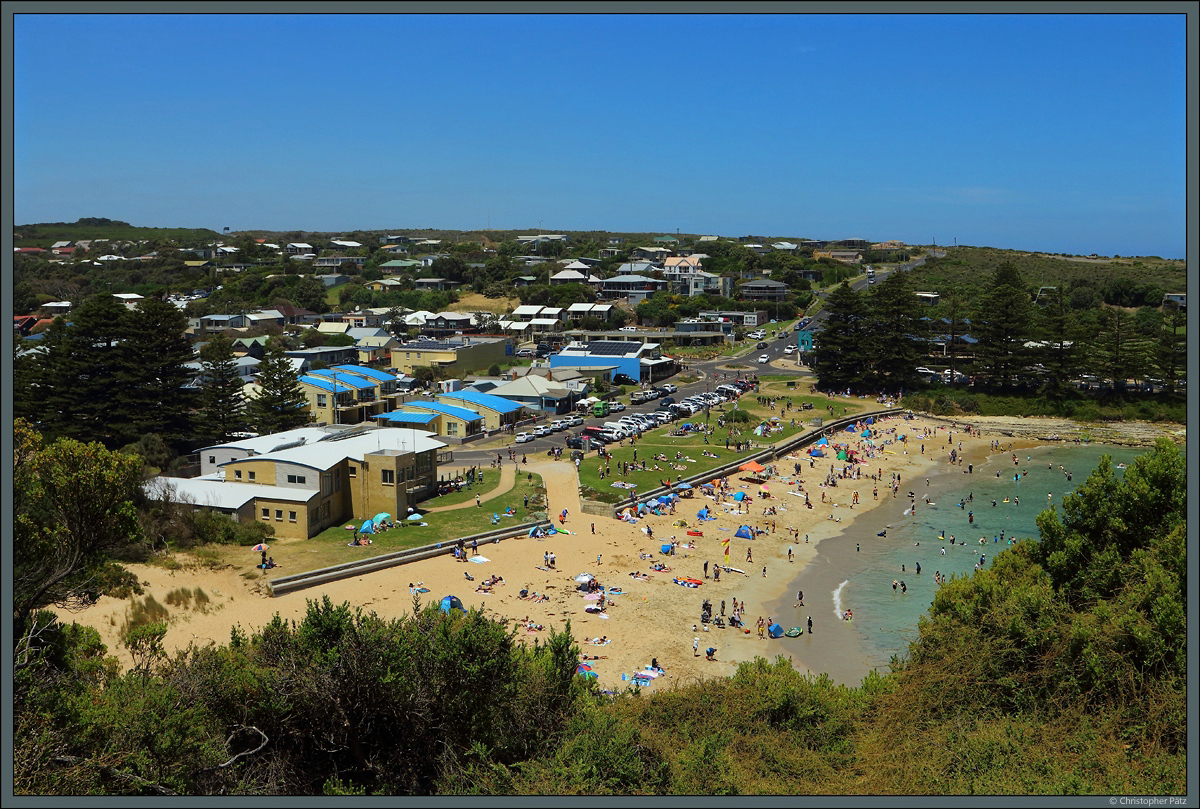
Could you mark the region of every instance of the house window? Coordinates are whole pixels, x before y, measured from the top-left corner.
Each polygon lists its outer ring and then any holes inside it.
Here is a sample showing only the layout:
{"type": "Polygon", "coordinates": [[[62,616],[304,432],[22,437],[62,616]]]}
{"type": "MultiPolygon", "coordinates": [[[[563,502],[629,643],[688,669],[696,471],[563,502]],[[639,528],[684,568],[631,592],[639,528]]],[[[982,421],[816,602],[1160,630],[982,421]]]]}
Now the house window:
{"type": "Polygon", "coordinates": [[[270,509],[266,508],[261,508],[261,518],[264,520],[269,520],[270,509]]]}
{"type": "Polygon", "coordinates": [[[256,477],[256,472],[252,471],[248,471],[248,478],[250,481],[254,481],[256,477]]]}
{"type": "Polygon", "coordinates": [[[316,401],[317,407],[322,408],[327,407],[327,398],[326,394],[316,394],[316,401]]]}
{"type": "Polygon", "coordinates": [[[275,511],[275,519],[280,522],[283,518],[283,512],[280,508],[275,511]]]}
{"type": "Polygon", "coordinates": [[[357,467],[353,466],[348,466],[348,478],[356,478],[357,467]]]}
{"type": "Polygon", "coordinates": [[[234,473],[234,477],[237,481],[242,479],[242,471],[240,470],[235,470],[234,473]]]}
{"type": "Polygon", "coordinates": [[[289,523],[297,523],[297,511],[289,511],[289,523]]]}
{"type": "Polygon", "coordinates": [[[394,485],[395,481],[395,474],[394,470],[388,469],[384,469],[382,472],[382,483],[385,485],[394,485]]]}
{"type": "Polygon", "coordinates": [[[215,456],[209,456],[208,461],[211,464],[215,464],[216,460],[215,456]]]}
{"type": "Polygon", "coordinates": [[[451,421],[447,423],[447,436],[457,436],[458,432],[458,423],[451,421]]]}
{"type": "Polygon", "coordinates": [[[304,476],[288,474],[287,479],[288,483],[302,484],[306,484],[306,477],[304,476]]]}

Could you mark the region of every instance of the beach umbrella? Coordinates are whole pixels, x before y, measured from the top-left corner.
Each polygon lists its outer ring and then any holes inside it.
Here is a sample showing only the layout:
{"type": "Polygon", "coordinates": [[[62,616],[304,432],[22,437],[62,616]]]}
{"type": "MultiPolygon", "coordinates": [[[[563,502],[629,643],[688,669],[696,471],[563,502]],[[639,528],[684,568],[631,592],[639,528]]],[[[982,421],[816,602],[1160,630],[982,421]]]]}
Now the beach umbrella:
{"type": "Polygon", "coordinates": [[[714,488],[714,484],[712,483],[703,483],[699,485],[702,488],[714,488]]]}
{"type": "Polygon", "coordinates": [[[408,516],[406,520],[412,521],[416,521],[421,519],[422,517],[419,513],[415,513],[408,516]]]}
{"type": "Polygon", "coordinates": [[[590,671],[584,671],[582,672],[577,672],[579,676],[580,676],[586,679],[598,679],[598,675],[594,672],[590,671]]]}
{"type": "Polygon", "coordinates": [[[574,581],[578,583],[584,583],[591,580],[595,578],[591,573],[583,572],[574,577],[574,581]]]}
{"type": "Polygon", "coordinates": [[[692,488],[691,484],[686,482],[681,482],[675,486],[676,489],[687,490],[692,488]]]}
{"type": "Polygon", "coordinates": [[[763,484],[759,487],[761,491],[769,491],[769,488],[767,484],[763,484]]]}
{"type": "Polygon", "coordinates": [[[821,446],[826,446],[828,445],[828,441],[827,439],[823,437],[816,442],[816,445],[821,446]]]}
{"type": "Polygon", "coordinates": [[[585,663],[578,663],[576,673],[590,672],[592,670],[591,666],[585,663]]]}
{"type": "Polygon", "coordinates": [[[269,550],[268,545],[260,543],[251,548],[251,552],[265,552],[269,550]]]}
{"type": "Polygon", "coordinates": [[[743,491],[738,491],[733,494],[733,499],[740,502],[745,499],[746,495],[743,491]]]}
{"type": "Polygon", "coordinates": [[[663,504],[668,504],[672,502],[670,497],[664,495],[657,498],[656,497],[656,501],[663,504]]]}
{"type": "Polygon", "coordinates": [[[748,461],[738,467],[739,471],[761,472],[764,468],[763,466],[753,461],[748,461]]]}

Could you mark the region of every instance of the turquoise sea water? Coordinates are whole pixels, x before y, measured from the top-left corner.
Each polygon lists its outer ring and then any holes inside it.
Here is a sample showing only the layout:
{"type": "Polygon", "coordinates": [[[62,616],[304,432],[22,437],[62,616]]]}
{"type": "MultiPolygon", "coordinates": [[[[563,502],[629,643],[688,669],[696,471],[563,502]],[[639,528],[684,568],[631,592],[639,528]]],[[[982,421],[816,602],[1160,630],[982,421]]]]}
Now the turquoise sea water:
{"type": "Polygon", "coordinates": [[[1083,483],[1105,453],[1114,464],[1130,462],[1146,449],[1074,444],[1019,451],[1016,466],[1007,452],[993,455],[968,474],[946,465],[939,474],[903,481],[897,497],[856,519],[845,534],[821,541],[816,559],[796,579],[791,591],[805,590],[805,607],[795,608],[795,597],[775,605],[782,624],[804,626],[807,616],[813,617],[813,634],[775,642],[814,672],[826,672],[838,681],[855,685],[871,667],[884,672],[892,655],[905,655],[909,641],[915,639],[918,618],[927,612],[935,589],[934,572],[969,577],[983,554],[985,566],[990,566],[998,553],[1008,547],[1008,538],[1038,537],[1035,516],[1050,505],[1061,509],[1062,497],[1083,483]],[[916,495],[916,513],[905,513],[910,507],[909,490],[916,495]],[[850,623],[840,618],[847,608],[854,613],[850,623]],[[893,581],[905,583],[907,592],[892,588],[893,581]],[[886,527],[886,538],[876,535],[886,527]]]}

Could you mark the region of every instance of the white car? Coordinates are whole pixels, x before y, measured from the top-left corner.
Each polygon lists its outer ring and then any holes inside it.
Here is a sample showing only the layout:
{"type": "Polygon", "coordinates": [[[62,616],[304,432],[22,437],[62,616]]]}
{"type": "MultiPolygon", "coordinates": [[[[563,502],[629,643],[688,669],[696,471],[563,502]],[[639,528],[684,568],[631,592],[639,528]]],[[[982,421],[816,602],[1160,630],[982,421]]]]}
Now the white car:
{"type": "Polygon", "coordinates": [[[565,418],[564,420],[569,426],[574,427],[583,425],[583,420],[579,415],[575,415],[565,418]]]}
{"type": "Polygon", "coordinates": [[[620,327],[618,330],[622,332],[635,332],[639,330],[635,327],[627,326],[625,327],[620,327]]]}
{"type": "Polygon", "coordinates": [[[620,412],[626,410],[626,404],[616,401],[614,401],[609,403],[610,412],[620,412]]]}
{"type": "Polygon", "coordinates": [[[561,431],[567,428],[568,425],[566,421],[562,420],[553,420],[550,425],[550,429],[555,432],[561,431]]]}
{"type": "Polygon", "coordinates": [[[542,437],[550,435],[554,432],[549,425],[539,425],[533,428],[533,433],[534,437],[542,437]]]}
{"type": "Polygon", "coordinates": [[[679,390],[675,385],[667,383],[660,386],[663,390],[669,393],[675,393],[679,390]]]}
{"type": "Polygon", "coordinates": [[[515,443],[523,443],[530,442],[534,440],[534,436],[527,432],[520,432],[515,435],[515,443]]]}
{"type": "Polygon", "coordinates": [[[765,354],[759,356],[758,361],[759,364],[767,364],[770,360],[769,356],[765,354]]]}
{"type": "Polygon", "coordinates": [[[788,355],[793,354],[796,350],[796,346],[789,344],[783,350],[784,354],[788,355]]]}

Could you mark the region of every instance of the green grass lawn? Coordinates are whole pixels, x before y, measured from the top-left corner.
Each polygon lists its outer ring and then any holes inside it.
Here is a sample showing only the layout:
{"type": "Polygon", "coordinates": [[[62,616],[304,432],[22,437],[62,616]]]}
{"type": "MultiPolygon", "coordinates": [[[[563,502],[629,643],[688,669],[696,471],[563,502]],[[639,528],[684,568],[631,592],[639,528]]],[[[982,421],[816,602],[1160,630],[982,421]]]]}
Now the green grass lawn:
{"type": "MultiPolygon", "coordinates": [[[[351,521],[330,528],[307,540],[273,543],[268,539],[269,553],[280,567],[270,570],[268,578],[298,573],[439,542],[450,543],[464,536],[544,518],[543,502],[544,487],[540,476],[533,473],[531,481],[526,473],[519,477],[510,491],[478,508],[473,507],[426,514],[422,520],[427,525],[421,526],[410,523],[405,528],[398,527],[373,536],[373,545],[348,547],[353,532],[344,529],[351,521]],[[516,517],[501,517],[498,524],[491,525],[492,513],[502,514],[508,506],[514,509],[516,517]],[[524,495],[530,496],[530,509],[524,507],[524,495]]],[[[260,573],[255,567],[261,557],[248,549],[229,546],[206,546],[206,551],[216,552],[217,562],[260,573]]]]}
{"type": "MultiPolygon", "coordinates": [[[[604,502],[628,501],[630,490],[612,487],[613,482],[637,483],[639,493],[648,491],[660,485],[663,479],[687,478],[723,465],[739,457],[734,451],[725,449],[725,440],[732,426],[716,427],[718,416],[733,408],[730,402],[711,409],[710,422],[716,430],[707,446],[701,434],[670,436],[670,425],[644,433],[634,446],[607,445],[612,458],[605,463],[614,473],[601,480],[599,475],[600,458],[590,452],[581,463],[579,477],[586,497],[604,502]],[[625,478],[616,473],[619,462],[633,463],[635,446],[638,461],[646,460],[651,469],[647,471],[631,471],[625,478]],[[668,461],[652,461],[655,454],[666,454],[668,461]],[[706,449],[719,457],[711,458],[700,455],[706,449]],[[677,452],[693,460],[674,460],[677,452]],[[676,470],[675,463],[687,468],[676,470]],[[653,468],[655,463],[661,468],[657,472],[653,468]]],[[[834,401],[838,417],[845,408],[847,415],[874,408],[867,400],[832,400],[822,394],[807,394],[809,381],[785,376],[761,376],[761,393],[746,393],[738,401],[738,408],[753,415],[755,420],[735,426],[742,434],[730,437],[732,441],[748,441],[758,447],[764,447],[787,439],[812,427],[813,417],[829,417],[826,405],[834,401]],[[755,400],[758,396],[791,397],[793,409],[785,412],[777,402],[775,411],[755,400]],[[781,419],[780,428],[768,437],[755,436],[752,431],[761,421],[769,421],[773,416],[781,419]],[[813,402],[813,409],[805,411],[797,409],[802,401],[813,402]],[[787,381],[796,381],[796,389],[788,389],[787,381]]],[[[704,421],[703,412],[673,423],[704,421]]]]}

